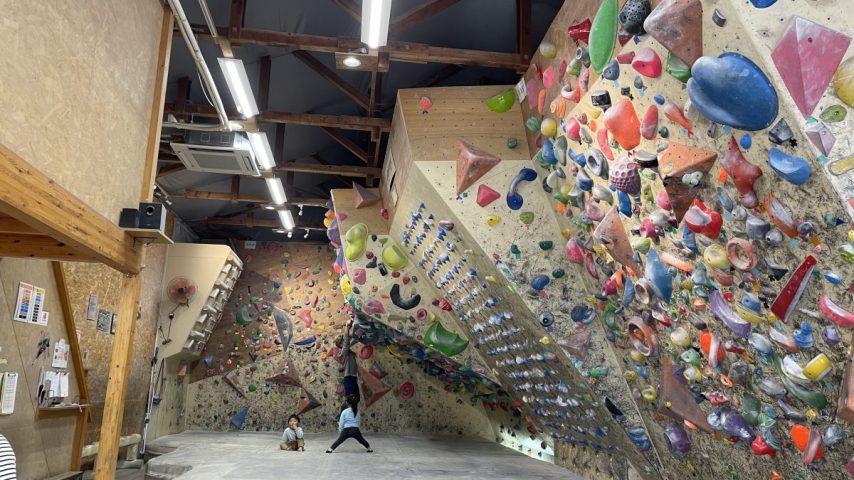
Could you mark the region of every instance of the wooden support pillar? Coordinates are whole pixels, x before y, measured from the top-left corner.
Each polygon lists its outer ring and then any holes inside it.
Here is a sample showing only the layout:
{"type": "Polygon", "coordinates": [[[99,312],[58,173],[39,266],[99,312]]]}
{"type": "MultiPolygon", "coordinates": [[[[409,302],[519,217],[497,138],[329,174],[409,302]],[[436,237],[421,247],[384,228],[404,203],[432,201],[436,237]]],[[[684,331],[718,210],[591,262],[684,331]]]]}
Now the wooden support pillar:
{"type": "Polygon", "coordinates": [[[526,62],[531,59],[531,29],[532,19],[531,0],[516,0],[517,14],[517,30],[518,52],[526,62]]]}
{"type": "Polygon", "coordinates": [[[119,447],[119,442],[123,421],[125,401],[133,348],[134,333],[137,320],[137,309],[140,290],[140,275],[128,275],[122,279],[116,331],[114,338],[101,427],[99,451],[95,462],[95,480],[114,479],[119,447]]]}
{"type": "Polygon", "coordinates": [[[267,55],[260,58],[259,83],[258,107],[261,112],[265,112],[269,110],[269,95],[271,76],[271,57],[267,55]]]}

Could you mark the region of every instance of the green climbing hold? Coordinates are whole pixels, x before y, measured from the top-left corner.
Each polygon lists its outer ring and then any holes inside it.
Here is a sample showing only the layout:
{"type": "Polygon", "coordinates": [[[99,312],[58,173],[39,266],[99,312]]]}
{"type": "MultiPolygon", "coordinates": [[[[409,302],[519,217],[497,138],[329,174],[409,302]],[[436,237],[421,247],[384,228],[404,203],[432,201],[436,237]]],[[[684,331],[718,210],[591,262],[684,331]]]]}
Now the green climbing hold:
{"type": "Polygon", "coordinates": [[[680,356],[681,360],[691,365],[696,367],[700,365],[700,357],[698,352],[694,349],[686,349],[680,356]]]}
{"type": "Polygon", "coordinates": [[[468,341],[457,334],[449,331],[443,327],[439,321],[434,321],[427,330],[424,336],[424,344],[438,351],[447,356],[457,355],[466,349],[469,343],[468,341]]]}
{"type": "Polygon", "coordinates": [[[543,155],[541,150],[536,153],[534,158],[533,161],[537,163],[540,167],[545,169],[549,169],[551,166],[548,162],[543,155]]]}
{"type": "Polygon", "coordinates": [[[577,58],[573,58],[570,62],[567,69],[567,73],[569,76],[578,77],[580,74],[583,65],[581,60],[577,58]]]}
{"type": "Polygon", "coordinates": [[[515,259],[520,259],[521,257],[521,252],[519,248],[516,244],[512,244],[510,247],[510,252],[517,258],[515,259]]]}
{"type": "Polygon", "coordinates": [[[540,120],[536,116],[532,115],[532,116],[528,118],[526,122],[526,126],[529,131],[533,133],[537,133],[540,128],[540,120]]]}
{"type": "Polygon", "coordinates": [[[846,261],[850,263],[854,264],[854,246],[850,243],[845,243],[839,247],[838,251],[841,257],[846,261]]]}
{"type": "Polygon", "coordinates": [[[535,218],[535,214],[532,212],[527,211],[525,212],[520,213],[520,220],[524,225],[528,225],[532,224],[535,218]]]}
{"type": "Polygon", "coordinates": [[[538,244],[540,249],[544,251],[547,251],[552,249],[554,245],[553,241],[547,240],[543,240],[545,241],[540,241],[538,244]]]}
{"type": "Polygon", "coordinates": [[[516,99],[515,88],[510,88],[490,98],[485,102],[488,108],[494,112],[499,113],[503,113],[509,111],[514,105],[516,99]]]}
{"type": "Polygon", "coordinates": [[[609,371],[609,367],[602,366],[600,367],[595,367],[589,370],[588,374],[592,378],[601,378],[607,375],[609,371]]]}
{"type": "Polygon", "coordinates": [[[658,131],[660,137],[661,136],[663,138],[668,138],[669,136],[669,129],[665,126],[661,126],[658,131]]]}
{"type": "Polygon", "coordinates": [[[553,278],[557,279],[561,278],[565,276],[565,271],[559,268],[554,270],[553,269],[552,274],[553,278]]]}
{"type": "Polygon", "coordinates": [[[514,137],[509,137],[506,143],[508,148],[511,149],[515,149],[518,145],[518,140],[514,137]]]}
{"type": "Polygon", "coordinates": [[[829,123],[834,123],[843,121],[846,118],[847,112],[846,108],[845,108],[840,105],[832,105],[823,110],[820,115],[820,119],[824,122],[829,123]]]}
{"type": "Polygon", "coordinates": [[[761,403],[759,399],[747,392],[743,397],[741,411],[743,417],[751,426],[759,426],[759,418],[761,403]]]}
{"type": "Polygon", "coordinates": [[[250,384],[248,387],[248,391],[251,393],[257,391],[257,386],[254,384],[250,384]]]}
{"type": "Polygon", "coordinates": [[[589,54],[592,66],[597,74],[601,74],[604,69],[612,59],[614,50],[616,45],[618,22],[618,4],[617,0],[603,0],[593,21],[589,37],[589,54]]]}
{"type": "Polygon", "coordinates": [[[554,199],[564,205],[568,205],[569,200],[567,196],[562,194],[563,193],[558,193],[553,196],[554,199]]]}
{"type": "Polygon", "coordinates": [[[407,263],[407,256],[401,247],[391,241],[383,250],[382,255],[383,264],[391,270],[396,271],[401,270],[407,263]]]}
{"type": "Polygon", "coordinates": [[[668,55],[665,68],[666,72],[681,82],[686,83],[691,77],[691,68],[688,66],[677,57],[670,52],[668,55]]]}
{"type": "Polygon", "coordinates": [[[350,228],[346,233],[344,237],[345,242],[344,251],[344,255],[348,261],[354,261],[360,258],[365,252],[367,248],[368,227],[363,223],[359,223],[350,228]]]}

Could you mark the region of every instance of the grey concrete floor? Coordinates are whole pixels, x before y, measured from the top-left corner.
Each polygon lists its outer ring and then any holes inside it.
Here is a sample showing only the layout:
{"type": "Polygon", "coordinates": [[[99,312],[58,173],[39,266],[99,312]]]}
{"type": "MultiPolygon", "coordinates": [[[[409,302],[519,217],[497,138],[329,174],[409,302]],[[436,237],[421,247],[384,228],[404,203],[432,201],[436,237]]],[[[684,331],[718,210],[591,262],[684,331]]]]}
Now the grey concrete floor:
{"type": "Polygon", "coordinates": [[[244,433],[184,432],[158,439],[149,444],[147,454],[167,452],[147,462],[146,480],[176,479],[185,480],[240,479],[251,480],[280,479],[343,480],[425,480],[429,479],[458,480],[469,479],[512,480],[582,480],[565,469],[537,460],[494,443],[475,438],[420,435],[365,434],[375,453],[369,454],[354,440],[348,440],[331,454],[323,453],[336,438],[334,434],[306,434],[306,452],[279,451],[279,435],[268,433],[244,433]]]}

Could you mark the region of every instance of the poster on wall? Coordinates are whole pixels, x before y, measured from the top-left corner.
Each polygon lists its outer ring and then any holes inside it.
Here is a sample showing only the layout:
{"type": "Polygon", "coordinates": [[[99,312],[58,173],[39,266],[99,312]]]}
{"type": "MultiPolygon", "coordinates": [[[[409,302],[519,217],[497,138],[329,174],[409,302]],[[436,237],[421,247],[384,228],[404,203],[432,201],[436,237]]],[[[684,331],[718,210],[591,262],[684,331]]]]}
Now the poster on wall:
{"type": "Polygon", "coordinates": [[[110,329],[110,334],[115,335],[116,331],[116,327],[117,315],[116,313],[113,313],[111,318],[110,329]]]}
{"type": "Polygon", "coordinates": [[[112,319],[112,313],[106,310],[99,310],[98,317],[96,323],[96,330],[104,332],[109,332],[111,327],[112,319]]]}
{"type": "Polygon", "coordinates": [[[42,308],[44,303],[45,289],[24,282],[20,282],[18,292],[16,305],[13,319],[20,322],[39,325],[41,321],[47,322],[47,318],[42,319],[42,308]]]}
{"type": "Polygon", "coordinates": [[[49,318],[49,312],[45,311],[41,311],[38,316],[38,319],[34,323],[41,326],[47,326],[49,318]]]}
{"type": "Polygon", "coordinates": [[[87,314],[87,320],[95,321],[97,319],[98,311],[97,307],[98,303],[98,296],[95,292],[89,295],[87,314]]]}

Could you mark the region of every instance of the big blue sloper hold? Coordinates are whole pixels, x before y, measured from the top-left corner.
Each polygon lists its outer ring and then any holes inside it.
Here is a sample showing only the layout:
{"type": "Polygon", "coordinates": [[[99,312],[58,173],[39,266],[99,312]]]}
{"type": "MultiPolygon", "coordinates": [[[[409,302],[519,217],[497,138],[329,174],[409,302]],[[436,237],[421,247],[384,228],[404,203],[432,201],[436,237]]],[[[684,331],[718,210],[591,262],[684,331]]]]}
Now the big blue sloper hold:
{"type": "Polygon", "coordinates": [[[737,53],[726,52],[717,57],[703,56],[695,62],[692,68],[692,77],[687,84],[690,100],[700,113],[713,122],[743,130],[754,131],[766,128],[773,122],[778,113],[778,99],[776,91],[763,71],[749,59],[737,53]]]}
{"type": "Polygon", "coordinates": [[[778,0],[750,0],[754,7],[759,8],[766,8],[770,6],[775,4],[778,0]]]}
{"type": "Polygon", "coordinates": [[[811,168],[808,162],[804,159],[800,157],[789,155],[780,150],[775,148],[770,148],[768,155],[768,160],[770,165],[775,172],[789,182],[795,185],[803,185],[811,177],[811,168]]]}

